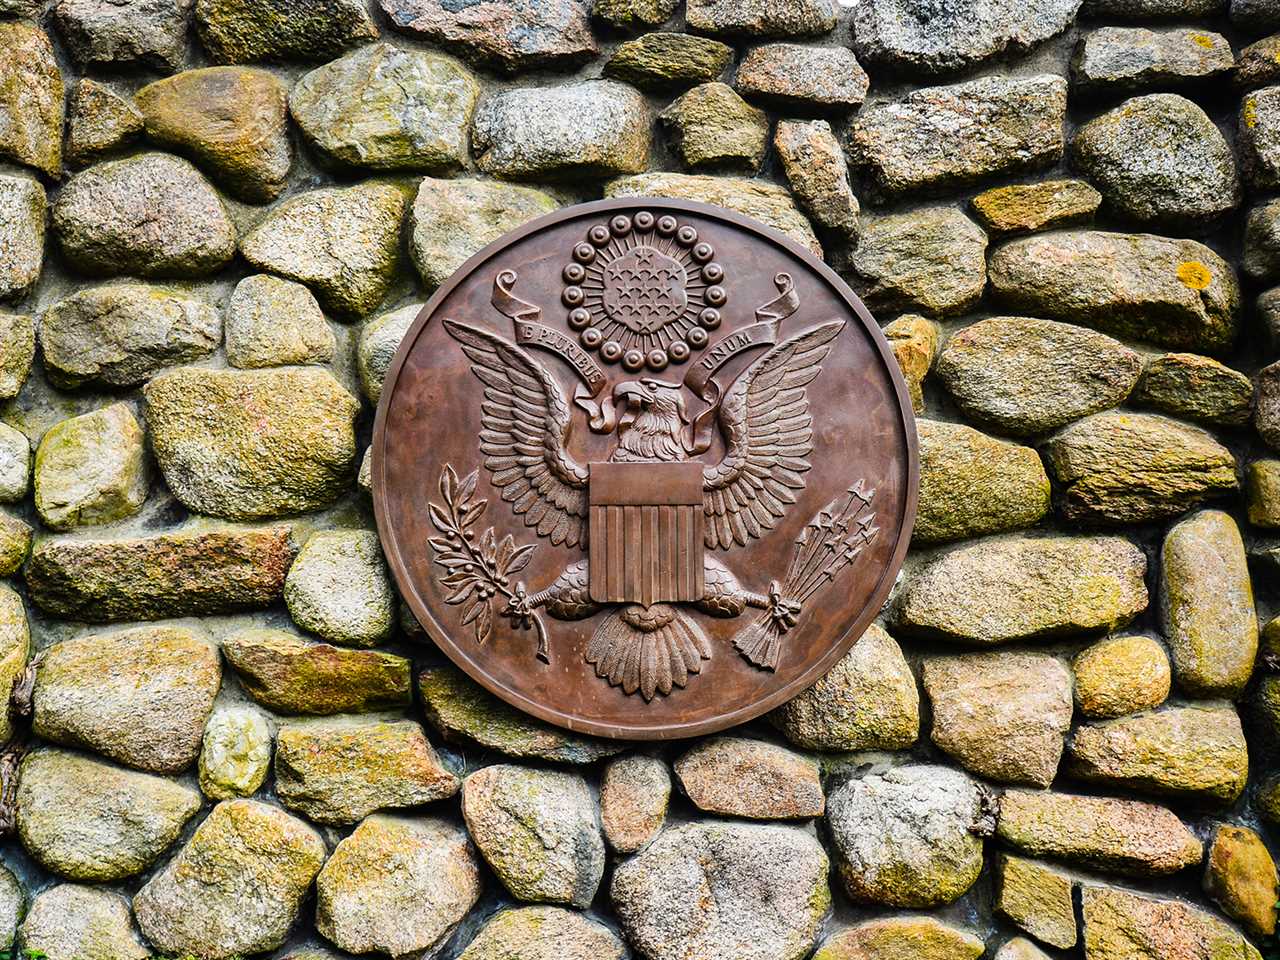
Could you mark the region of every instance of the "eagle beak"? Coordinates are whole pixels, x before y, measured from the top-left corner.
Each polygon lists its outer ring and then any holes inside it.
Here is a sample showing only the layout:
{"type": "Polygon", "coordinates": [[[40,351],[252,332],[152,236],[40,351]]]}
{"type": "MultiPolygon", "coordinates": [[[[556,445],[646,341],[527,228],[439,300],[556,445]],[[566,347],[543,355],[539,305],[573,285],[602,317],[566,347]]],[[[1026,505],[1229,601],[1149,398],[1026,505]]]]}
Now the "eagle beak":
{"type": "Polygon", "coordinates": [[[615,386],[612,395],[615,405],[621,401],[625,401],[629,409],[641,408],[653,402],[650,392],[640,383],[635,381],[625,381],[615,386]]]}
{"type": "Polygon", "coordinates": [[[618,431],[622,430],[633,423],[639,411],[650,402],[651,398],[643,385],[635,381],[626,381],[616,385],[612,392],[612,398],[615,405],[625,404],[624,411],[618,420],[618,431]]]}

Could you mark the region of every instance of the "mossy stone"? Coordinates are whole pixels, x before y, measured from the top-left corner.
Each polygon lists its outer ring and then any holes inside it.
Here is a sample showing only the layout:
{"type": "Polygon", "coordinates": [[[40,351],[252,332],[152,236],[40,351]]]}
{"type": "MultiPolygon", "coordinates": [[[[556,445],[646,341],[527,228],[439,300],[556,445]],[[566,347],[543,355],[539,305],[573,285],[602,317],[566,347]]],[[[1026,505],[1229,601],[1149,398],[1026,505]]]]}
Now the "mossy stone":
{"type": "Polygon", "coordinates": [[[658,92],[682,88],[718,79],[733,60],[733,48],[716,40],[680,33],[658,32],[647,34],[620,44],[605,64],[603,72],[605,76],[624,81],[646,90],[658,92]]]}
{"type": "Polygon", "coordinates": [[[45,434],[36,450],[34,468],[35,506],[42,522],[51,529],[63,531],[77,527],[109,523],[138,513],[149,492],[150,471],[142,429],[127,404],[117,403],[102,409],[57,423],[45,434]]]}
{"type": "Polygon", "coordinates": [[[272,74],[262,69],[226,66],[217,66],[185,71],[147,85],[135,93],[135,102],[144,119],[147,136],[153,141],[189,155],[233,195],[252,203],[266,203],[282,193],[292,160],[286,117],[286,86],[272,74]]]}
{"type": "Polygon", "coordinates": [[[919,506],[912,541],[922,544],[938,543],[1009,531],[1033,525],[1049,512],[1051,491],[1039,454],[1032,448],[991,437],[965,425],[921,419],[916,422],[919,440],[920,472],[919,506]]]}

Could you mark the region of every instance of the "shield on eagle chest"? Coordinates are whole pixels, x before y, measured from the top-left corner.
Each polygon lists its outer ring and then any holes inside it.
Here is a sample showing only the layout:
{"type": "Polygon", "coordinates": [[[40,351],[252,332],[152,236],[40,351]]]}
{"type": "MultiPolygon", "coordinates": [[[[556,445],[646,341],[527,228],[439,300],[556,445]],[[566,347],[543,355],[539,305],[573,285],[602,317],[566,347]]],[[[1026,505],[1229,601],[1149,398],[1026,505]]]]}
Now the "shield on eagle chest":
{"type": "Polygon", "coordinates": [[[599,462],[589,465],[589,590],[591,599],[599,603],[639,603],[647,606],[657,602],[698,601],[704,594],[703,464],[696,462],[672,463],[619,463],[599,462]]]}

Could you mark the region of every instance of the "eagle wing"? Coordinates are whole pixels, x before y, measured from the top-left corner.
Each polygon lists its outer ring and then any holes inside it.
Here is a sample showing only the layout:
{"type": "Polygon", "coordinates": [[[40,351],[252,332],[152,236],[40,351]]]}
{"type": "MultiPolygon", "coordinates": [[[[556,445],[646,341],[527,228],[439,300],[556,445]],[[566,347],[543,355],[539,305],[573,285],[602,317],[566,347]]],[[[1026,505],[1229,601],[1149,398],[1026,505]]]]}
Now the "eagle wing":
{"type": "Polygon", "coordinates": [[[501,490],[501,497],[526,524],[558,546],[587,545],[587,468],[574,460],[564,448],[570,421],[570,409],[561,389],[546,369],[515,344],[489,332],[447,319],[444,327],[459,344],[472,364],[471,369],[484,386],[480,448],[493,485],[501,490]]]}
{"type": "Polygon", "coordinates": [[[803,474],[811,468],[807,459],[813,450],[813,432],[806,387],[818,374],[832,342],[846,323],[836,319],[797,335],[776,346],[739,376],[722,401],[719,420],[726,444],[726,455],[718,465],[704,469],[705,545],[710,548],[723,550],[761,536],[782,518],[805,484],[803,474]]]}

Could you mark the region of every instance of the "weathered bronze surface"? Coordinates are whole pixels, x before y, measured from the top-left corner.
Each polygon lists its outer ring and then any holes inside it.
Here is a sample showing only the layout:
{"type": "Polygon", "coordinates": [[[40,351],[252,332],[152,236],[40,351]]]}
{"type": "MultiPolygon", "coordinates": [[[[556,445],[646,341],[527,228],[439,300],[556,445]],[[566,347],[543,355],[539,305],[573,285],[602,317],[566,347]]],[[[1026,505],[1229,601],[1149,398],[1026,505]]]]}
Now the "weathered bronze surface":
{"type": "Polygon", "coordinates": [[[632,739],[691,737],[745,721],[797,694],[835,664],[881,609],[906,552],[917,500],[915,431],[908,394],[888,347],[864,306],[830,269],[796,244],[741,216],[702,203],[633,198],[574,206],[534,221],[475,255],[430,299],[402,343],[386,380],[374,430],[372,476],[378,527],[393,573],[409,606],[438,646],[471,676],[504,699],[545,720],[592,734],[632,739]]]}

